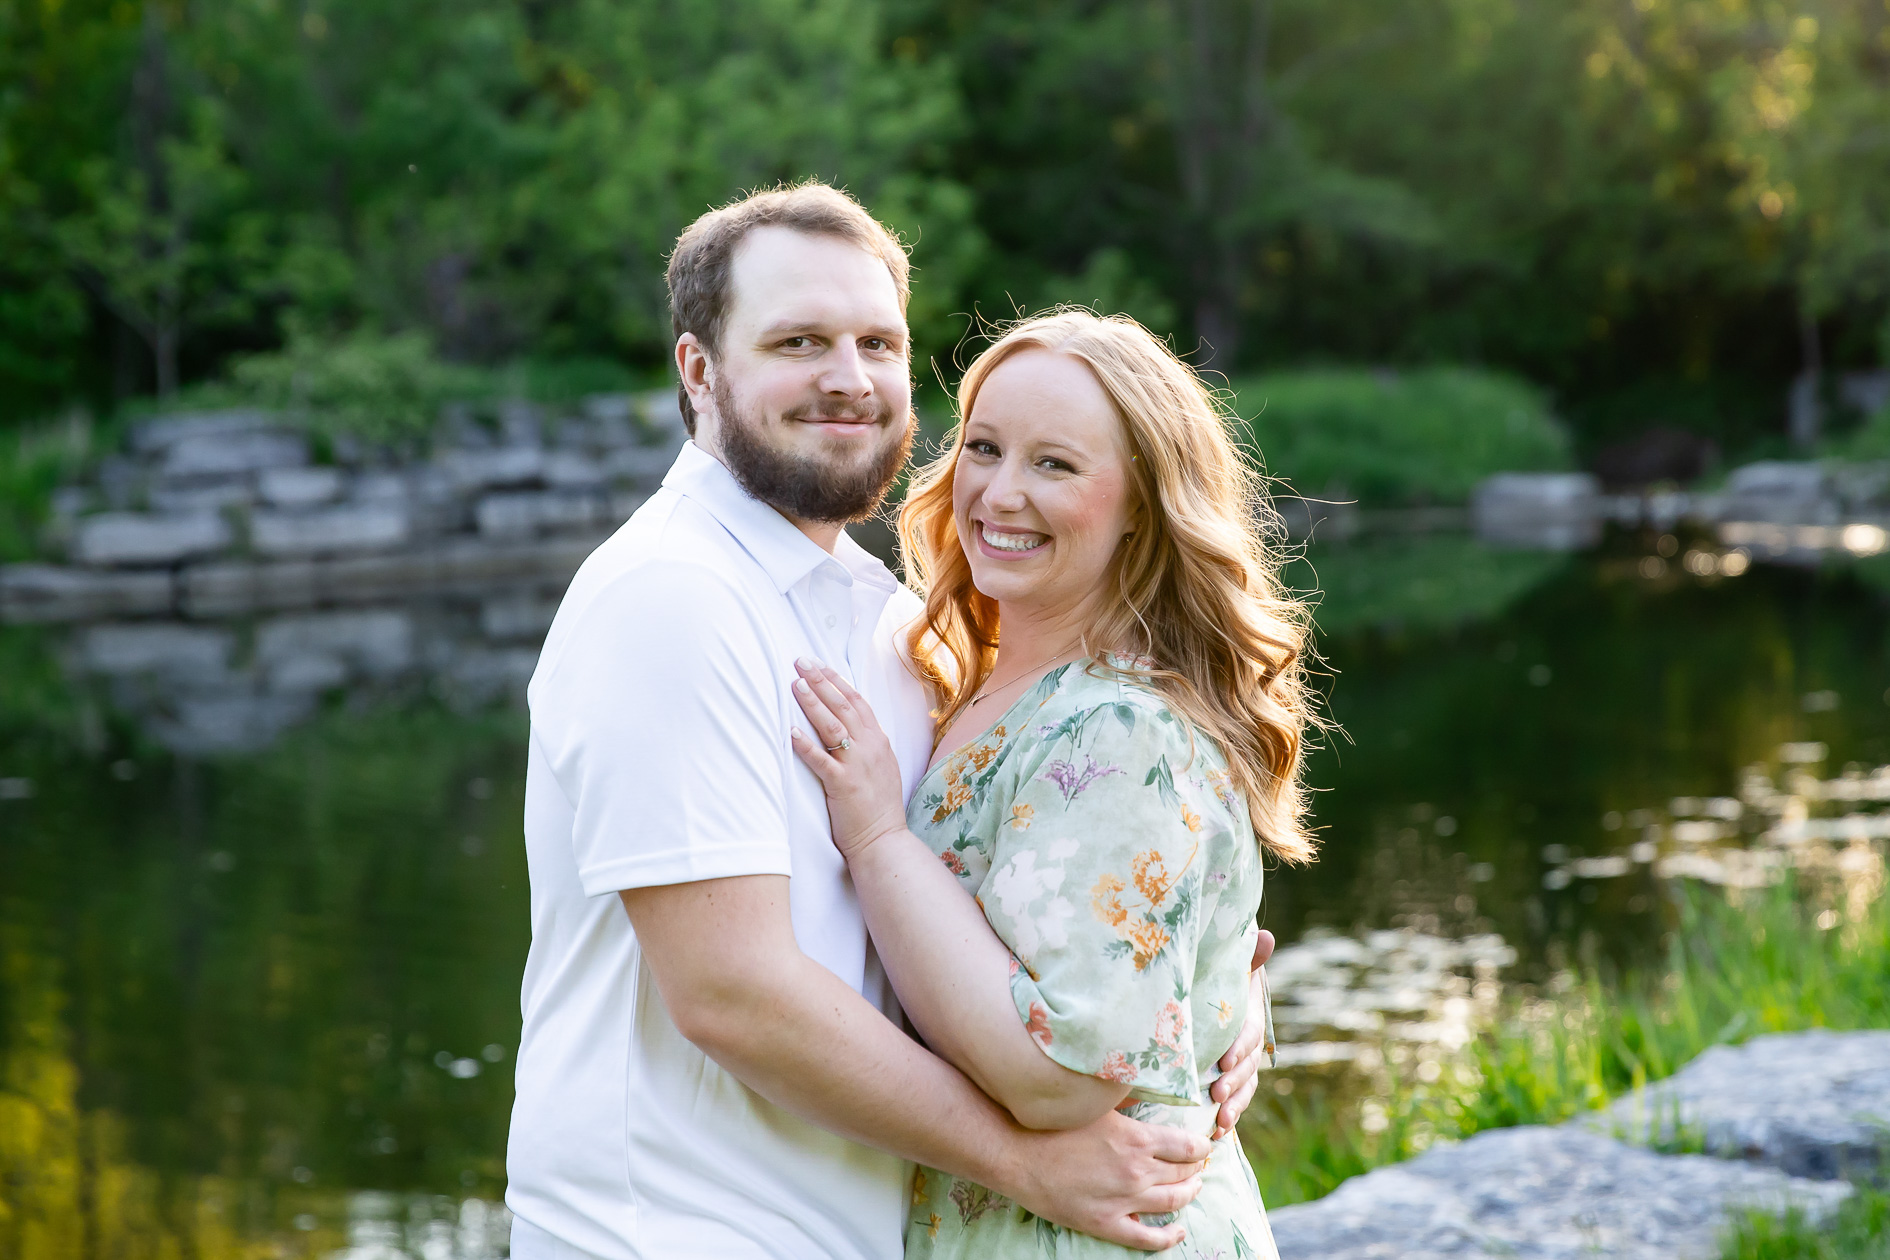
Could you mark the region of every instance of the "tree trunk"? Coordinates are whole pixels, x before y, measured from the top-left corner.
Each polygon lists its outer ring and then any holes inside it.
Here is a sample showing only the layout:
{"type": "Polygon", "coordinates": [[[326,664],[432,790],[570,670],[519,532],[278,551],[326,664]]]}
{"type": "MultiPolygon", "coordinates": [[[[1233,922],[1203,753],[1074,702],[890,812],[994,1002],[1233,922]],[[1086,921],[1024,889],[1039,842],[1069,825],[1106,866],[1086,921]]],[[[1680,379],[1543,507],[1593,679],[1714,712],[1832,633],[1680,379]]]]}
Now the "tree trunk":
{"type": "Polygon", "coordinates": [[[169,398],[176,394],[179,384],[179,370],[178,355],[180,339],[179,329],[174,321],[167,320],[158,326],[153,342],[153,349],[156,367],[156,393],[161,398],[169,398]]]}
{"type": "Polygon", "coordinates": [[[1169,9],[1174,54],[1176,142],[1188,223],[1182,236],[1193,293],[1198,366],[1227,372],[1235,368],[1239,351],[1243,275],[1258,243],[1250,212],[1271,117],[1266,78],[1272,0],[1174,0],[1169,9]]]}
{"type": "Polygon", "coordinates": [[[1816,317],[1807,308],[1801,307],[1799,315],[1799,329],[1801,349],[1801,371],[1791,386],[1788,405],[1788,432],[1793,444],[1803,450],[1808,450],[1815,446],[1821,435],[1823,417],[1821,340],[1816,317]]]}
{"type": "MultiPolygon", "coordinates": [[[[163,154],[163,140],[171,109],[163,16],[154,0],[146,0],[143,15],[140,61],[134,73],[132,89],[132,132],[138,164],[145,178],[146,212],[152,224],[163,224],[172,208],[167,166],[163,154]]],[[[178,386],[178,345],[177,294],[165,292],[155,296],[148,339],[153,355],[157,393],[161,397],[172,397],[178,386]]],[[[161,233],[153,233],[146,246],[148,256],[175,254],[179,246],[176,223],[161,233]]]]}

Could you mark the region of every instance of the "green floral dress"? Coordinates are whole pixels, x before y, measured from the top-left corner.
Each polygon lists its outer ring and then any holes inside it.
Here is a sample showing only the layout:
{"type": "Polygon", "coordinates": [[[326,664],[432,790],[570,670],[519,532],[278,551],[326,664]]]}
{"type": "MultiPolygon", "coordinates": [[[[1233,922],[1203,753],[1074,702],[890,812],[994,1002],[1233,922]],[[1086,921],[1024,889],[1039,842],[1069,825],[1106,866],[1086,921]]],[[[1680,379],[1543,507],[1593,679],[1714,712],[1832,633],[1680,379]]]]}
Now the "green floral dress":
{"type": "MultiPolygon", "coordinates": [[[[1133,1086],[1122,1111],[1136,1118],[1211,1134],[1216,1110],[1206,1091],[1244,1021],[1263,872],[1248,815],[1217,748],[1191,731],[1148,689],[1076,663],[1050,672],[982,736],[953,753],[922,780],[909,805],[908,822],[973,895],[1012,955],[1011,986],[1018,1016],[1047,1055],[1067,1068],[1133,1086]]],[[[925,1167],[915,1171],[905,1256],[994,1260],[1144,1256],[1040,1219],[984,1187],[925,1167]]],[[[1188,1239],[1166,1255],[1204,1260],[1276,1256],[1255,1178],[1234,1135],[1214,1145],[1202,1194],[1180,1213],[1188,1239]]]]}

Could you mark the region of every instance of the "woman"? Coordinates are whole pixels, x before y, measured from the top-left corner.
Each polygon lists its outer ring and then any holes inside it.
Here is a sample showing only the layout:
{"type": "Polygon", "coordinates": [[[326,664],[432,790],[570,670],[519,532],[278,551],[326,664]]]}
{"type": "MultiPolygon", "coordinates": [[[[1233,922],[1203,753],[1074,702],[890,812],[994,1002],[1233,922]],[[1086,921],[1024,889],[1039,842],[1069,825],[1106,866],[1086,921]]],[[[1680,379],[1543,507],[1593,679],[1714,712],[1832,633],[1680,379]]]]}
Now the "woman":
{"type": "MultiPolygon", "coordinates": [[[[794,745],[825,786],[836,843],[845,855],[879,955],[918,1033],[1030,1128],[1075,1128],[1119,1106],[1138,1118],[1210,1132],[1215,1111],[1206,1090],[1244,1018],[1265,851],[1286,862],[1310,858],[1298,772],[1307,708],[1300,663],[1305,608],[1282,592],[1260,524],[1264,502],[1208,389],[1164,345],[1131,320],[1064,311],[1017,325],[974,361],[959,390],[960,424],[948,451],[917,480],[900,517],[906,558],[927,599],[909,643],[917,667],[940,694],[936,758],[907,807],[891,750],[864,701],[833,672],[805,661],[795,690],[810,724],[794,745]]],[[[908,1257],[1118,1256],[1135,1253],[1036,1219],[984,1188],[927,1168],[914,1175],[908,1257]]],[[[1151,1237],[1182,1256],[1273,1256],[1264,1208],[1236,1137],[1217,1140],[1197,1197],[1151,1237]]]]}

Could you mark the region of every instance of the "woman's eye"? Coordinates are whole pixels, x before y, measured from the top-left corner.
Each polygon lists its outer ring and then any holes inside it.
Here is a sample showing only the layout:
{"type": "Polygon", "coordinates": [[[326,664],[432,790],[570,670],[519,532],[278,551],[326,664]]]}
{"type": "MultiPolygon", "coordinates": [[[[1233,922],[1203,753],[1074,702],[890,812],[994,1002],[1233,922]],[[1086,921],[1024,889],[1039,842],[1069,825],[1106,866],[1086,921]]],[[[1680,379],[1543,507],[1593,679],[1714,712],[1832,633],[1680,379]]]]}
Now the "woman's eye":
{"type": "Polygon", "coordinates": [[[967,448],[978,455],[996,457],[999,453],[994,445],[987,441],[978,440],[967,444],[967,448]]]}
{"type": "Polygon", "coordinates": [[[1056,471],[1073,471],[1072,467],[1064,461],[1053,457],[1045,457],[1039,461],[1040,466],[1056,471]]]}

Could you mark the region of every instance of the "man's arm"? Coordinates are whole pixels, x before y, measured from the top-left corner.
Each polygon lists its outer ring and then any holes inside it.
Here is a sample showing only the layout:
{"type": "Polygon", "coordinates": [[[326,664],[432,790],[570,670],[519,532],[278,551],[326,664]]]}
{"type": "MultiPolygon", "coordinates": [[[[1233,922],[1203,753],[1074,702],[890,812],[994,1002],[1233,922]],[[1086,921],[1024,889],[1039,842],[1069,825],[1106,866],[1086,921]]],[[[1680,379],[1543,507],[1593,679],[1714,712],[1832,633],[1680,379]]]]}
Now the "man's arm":
{"type": "Polygon", "coordinates": [[[1040,1134],[1023,1129],[959,1073],[901,1032],[843,981],[802,953],[792,935],[786,876],[756,875],[626,890],[619,893],[671,1017],[685,1037],[760,1095],[833,1132],[996,1189],[1042,1217],[1123,1245],[1159,1251],[1180,1241],[1180,1227],[1152,1228],[1134,1214],[1173,1212],[1196,1196],[1209,1143],[1182,1130],[1138,1124],[1112,1112],[1081,1130],[1040,1134]]]}

